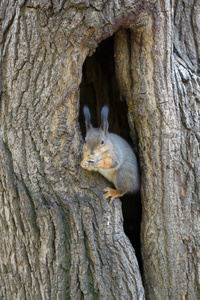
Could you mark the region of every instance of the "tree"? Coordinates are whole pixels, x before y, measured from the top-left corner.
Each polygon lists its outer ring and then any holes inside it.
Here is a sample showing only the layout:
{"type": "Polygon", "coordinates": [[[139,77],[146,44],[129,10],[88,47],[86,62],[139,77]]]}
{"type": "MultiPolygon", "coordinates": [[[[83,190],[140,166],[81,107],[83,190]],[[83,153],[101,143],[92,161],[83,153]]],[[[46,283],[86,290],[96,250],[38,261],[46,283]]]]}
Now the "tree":
{"type": "Polygon", "coordinates": [[[199,283],[199,170],[200,166],[199,151],[199,54],[200,44],[199,4],[190,0],[173,3],[169,1],[109,1],[4,1],[0,5],[2,33],[1,38],[1,57],[0,156],[0,231],[1,237],[0,258],[0,299],[144,299],[144,290],[135,254],[131,244],[124,233],[120,200],[115,200],[111,206],[101,197],[106,180],[96,173],[92,174],[80,168],[82,144],[79,120],[79,89],[82,79],[82,69],[85,59],[95,51],[99,43],[114,34],[115,72],[121,97],[126,100],[132,138],[137,134],[141,171],[142,224],[141,233],[145,293],[148,299],[196,299],[200,298],[199,283]]]}

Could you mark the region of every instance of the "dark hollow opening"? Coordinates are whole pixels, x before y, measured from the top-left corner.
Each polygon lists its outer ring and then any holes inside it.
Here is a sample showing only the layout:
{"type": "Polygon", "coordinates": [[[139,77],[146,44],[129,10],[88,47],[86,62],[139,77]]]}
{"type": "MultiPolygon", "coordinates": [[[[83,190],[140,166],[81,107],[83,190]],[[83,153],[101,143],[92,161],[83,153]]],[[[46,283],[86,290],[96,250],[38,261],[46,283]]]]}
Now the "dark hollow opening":
{"type": "MultiPolygon", "coordinates": [[[[85,129],[83,111],[83,106],[88,105],[90,109],[92,117],[92,123],[94,127],[98,127],[100,124],[100,114],[102,106],[106,104],[109,106],[109,131],[118,134],[128,141],[131,146],[133,146],[132,140],[130,134],[130,130],[127,115],[128,110],[125,99],[121,98],[119,87],[115,75],[114,52],[114,37],[110,37],[102,42],[91,57],[88,56],[83,66],[83,73],[82,82],[80,86],[80,115],[79,119],[82,133],[85,138],[85,129]]],[[[140,267],[142,273],[141,251],[140,246],[140,230],[141,216],[142,212],[140,194],[135,195],[126,195],[121,197],[124,221],[124,230],[131,242],[135,250],[140,267]]]]}

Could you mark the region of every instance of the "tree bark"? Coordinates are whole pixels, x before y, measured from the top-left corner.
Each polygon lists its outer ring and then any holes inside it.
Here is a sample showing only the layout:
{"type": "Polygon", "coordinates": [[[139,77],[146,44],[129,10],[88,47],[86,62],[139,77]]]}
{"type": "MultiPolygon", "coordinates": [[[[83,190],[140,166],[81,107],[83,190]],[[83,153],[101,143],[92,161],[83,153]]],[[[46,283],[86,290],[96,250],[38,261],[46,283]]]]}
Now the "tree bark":
{"type": "Polygon", "coordinates": [[[118,200],[111,206],[102,198],[106,180],[99,175],[87,172],[80,167],[82,148],[82,138],[80,134],[78,119],[79,111],[79,87],[82,77],[82,66],[87,54],[92,54],[100,41],[115,31],[114,26],[126,18],[126,22],[133,16],[129,14],[137,4],[126,4],[122,6],[117,2],[92,1],[91,5],[85,1],[43,1],[2,1],[1,6],[2,31],[1,40],[1,88],[0,184],[0,196],[1,208],[0,219],[1,233],[0,295],[1,299],[134,299],[144,299],[144,291],[138,266],[134,251],[124,232],[120,201],[118,200]]]}
{"type": "Polygon", "coordinates": [[[172,5],[168,0],[154,6],[153,13],[149,15],[141,26],[131,31],[131,42],[127,43],[124,32],[119,33],[119,46],[116,42],[116,50],[118,54],[123,51],[122,57],[127,57],[129,52],[130,69],[128,68],[127,59],[118,60],[118,77],[125,69],[124,80],[120,78],[123,92],[128,100],[129,114],[134,117],[135,125],[139,138],[139,148],[142,178],[142,187],[141,191],[143,207],[141,235],[145,285],[147,299],[200,299],[200,285],[199,270],[200,266],[199,255],[200,244],[199,239],[199,227],[200,155],[199,143],[200,139],[200,115],[200,81],[199,74],[200,34],[199,3],[192,1],[180,1],[172,5]],[[127,45],[131,45],[128,52],[127,45]]]}
{"type": "Polygon", "coordinates": [[[120,200],[115,200],[111,206],[102,198],[102,191],[108,182],[100,175],[83,170],[80,166],[82,147],[79,119],[79,88],[82,78],[82,66],[87,56],[93,53],[100,42],[115,33],[115,69],[121,95],[126,99],[131,136],[138,135],[142,186],[141,191],[143,209],[141,234],[145,292],[147,299],[200,299],[199,280],[199,231],[200,157],[199,153],[200,129],[199,60],[200,54],[199,3],[191,0],[174,2],[167,1],[109,1],[4,1],[0,2],[1,91],[0,114],[0,233],[1,240],[0,253],[0,299],[145,299],[144,291],[134,250],[124,232],[120,200]]]}

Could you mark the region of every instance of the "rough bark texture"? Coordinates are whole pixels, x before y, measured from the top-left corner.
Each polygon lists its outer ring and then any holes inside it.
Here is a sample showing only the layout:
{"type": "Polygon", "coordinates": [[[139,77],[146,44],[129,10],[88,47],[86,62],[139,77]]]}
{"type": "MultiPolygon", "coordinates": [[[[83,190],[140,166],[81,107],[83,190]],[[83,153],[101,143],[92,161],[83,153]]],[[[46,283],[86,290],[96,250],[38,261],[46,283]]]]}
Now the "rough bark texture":
{"type": "Polygon", "coordinates": [[[141,234],[146,294],[149,299],[200,299],[200,261],[199,257],[200,241],[199,203],[200,199],[200,151],[199,147],[200,137],[200,83],[199,72],[200,38],[200,4],[195,1],[178,1],[174,3],[163,1],[154,7],[153,13],[148,15],[141,27],[133,28],[131,35],[131,42],[127,43],[124,32],[118,32],[120,48],[116,43],[116,50],[122,61],[118,60],[118,77],[124,71],[124,83],[121,79],[121,88],[128,99],[129,115],[134,117],[136,127],[139,138],[139,147],[142,177],[142,191],[143,209],[141,234]],[[127,57],[130,52],[130,69],[128,68],[127,57]]]}
{"type": "Polygon", "coordinates": [[[144,293],[137,261],[132,246],[124,233],[120,201],[115,201],[111,207],[102,197],[102,191],[107,181],[99,175],[89,173],[80,168],[82,138],[79,132],[79,87],[82,76],[82,66],[87,54],[92,54],[100,41],[110,35],[120,26],[135,18],[132,12],[136,7],[133,3],[125,2],[123,6],[117,1],[69,1],[5,1],[0,6],[2,31],[1,40],[1,65],[0,152],[0,234],[1,238],[0,255],[0,299],[144,299],[144,293]]]}
{"type": "Polygon", "coordinates": [[[0,299],[144,299],[144,292],[134,251],[123,230],[120,201],[115,201],[111,207],[102,197],[102,191],[107,183],[100,175],[87,172],[80,168],[82,141],[78,119],[79,111],[79,87],[82,77],[82,66],[86,57],[94,52],[99,42],[115,33],[115,69],[121,94],[127,100],[129,121],[132,137],[136,131],[138,135],[142,183],[141,191],[143,210],[141,234],[145,289],[148,299],[199,299],[200,245],[199,199],[200,191],[200,155],[199,150],[200,134],[200,87],[199,68],[200,46],[200,7],[197,1],[123,1],[123,6],[120,1],[11,1],[3,0],[0,4],[0,15],[2,31],[0,37],[1,55],[0,152],[0,299]]]}

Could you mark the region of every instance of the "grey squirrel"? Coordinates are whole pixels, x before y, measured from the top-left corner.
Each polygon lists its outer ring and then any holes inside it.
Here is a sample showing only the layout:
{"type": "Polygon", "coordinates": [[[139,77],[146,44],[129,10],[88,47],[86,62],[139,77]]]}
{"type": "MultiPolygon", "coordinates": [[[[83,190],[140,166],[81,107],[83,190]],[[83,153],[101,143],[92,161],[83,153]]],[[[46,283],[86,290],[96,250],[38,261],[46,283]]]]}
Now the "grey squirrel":
{"type": "Polygon", "coordinates": [[[104,199],[111,197],[109,204],[111,204],[114,199],[123,195],[128,192],[134,193],[138,191],[140,187],[139,169],[136,156],[129,144],[121,137],[115,134],[108,132],[108,114],[109,110],[107,106],[103,106],[101,113],[101,124],[100,128],[94,128],[91,123],[91,115],[88,107],[85,105],[83,110],[85,118],[86,134],[85,143],[83,149],[83,159],[80,166],[90,171],[97,171],[114,184],[117,189],[113,189],[108,187],[103,190],[105,192],[104,199]]]}

